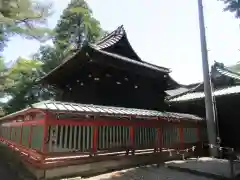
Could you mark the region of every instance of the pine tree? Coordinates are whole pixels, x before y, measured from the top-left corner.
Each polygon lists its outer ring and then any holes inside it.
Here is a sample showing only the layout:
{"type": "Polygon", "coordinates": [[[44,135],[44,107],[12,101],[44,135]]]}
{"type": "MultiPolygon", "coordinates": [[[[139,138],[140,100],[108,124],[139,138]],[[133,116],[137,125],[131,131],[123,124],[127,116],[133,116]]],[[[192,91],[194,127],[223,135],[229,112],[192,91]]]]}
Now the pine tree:
{"type": "Polygon", "coordinates": [[[227,6],[223,9],[226,11],[229,11],[233,13],[234,13],[236,18],[240,18],[240,0],[219,0],[225,3],[224,4],[227,6]]]}
{"type": "Polygon", "coordinates": [[[69,44],[74,48],[79,48],[86,39],[89,42],[95,42],[97,38],[102,35],[102,29],[101,29],[99,21],[94,18],[92,12],[92,11],[88,5],[84,0],[73,0],[69,3],[68,7],[64,10],[55,30],[56,31],[55,44],[57,46],[61,49],[67,49],[69,48],[69,44]]]}
{"type": "Polygon", "coordinates": [[[46,25],[47,19],[51,14],[50,12],[51,8],[51,4],[47,3],[49,4],[40,3],[30,0],[0,0],[0,41],[5,38],[11,36],[18,34],[27,38],[32,38],[40,40],[44,40],[48,39],[51,34],[52,36],[52,31],[45,27],[44,26],[46,25]]]}

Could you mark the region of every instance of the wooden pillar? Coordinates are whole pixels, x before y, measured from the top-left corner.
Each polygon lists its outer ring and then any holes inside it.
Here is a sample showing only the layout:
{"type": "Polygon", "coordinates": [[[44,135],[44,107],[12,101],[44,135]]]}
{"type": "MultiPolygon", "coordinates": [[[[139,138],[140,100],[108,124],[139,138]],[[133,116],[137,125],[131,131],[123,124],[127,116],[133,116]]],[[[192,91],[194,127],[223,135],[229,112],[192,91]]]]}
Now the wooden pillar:
{"type": "Polygon", "coordinates": [[[179,128],[180,144],[180,149],[184,149],[184,142],[183,129],[182,125],[180,125],[179,128]]]}
{"type": "Polygon", "coordinates": [[[47,144],[48,134],[48,130],[49,126],[48,125],[49,114],[50,113],[46,112],[43,123],[43,130],[44,128],[43,132],[42,147],[42,152],[45,153],[46,153],[47,149],[46,142],[47,144]]]}
{"type": "Polygon", "coordinates": [[[95,125],[93,131],[93,153],[96,154],[97,153],[97,149],[98,137],[98,126],[95,125]]]}
{"type": "Polygon", "coordinates": [[[130,144],[132,152],[132,155],[134,155],[134,148],[135,150],[134,143],[134,126],[131,126],[130,129],[130,144]]]}
{"type": "Polygon", "coordinates": [[[157,128],[157,147],[161,153],[162,150],[162,132],[161,128],[157,128]]]}

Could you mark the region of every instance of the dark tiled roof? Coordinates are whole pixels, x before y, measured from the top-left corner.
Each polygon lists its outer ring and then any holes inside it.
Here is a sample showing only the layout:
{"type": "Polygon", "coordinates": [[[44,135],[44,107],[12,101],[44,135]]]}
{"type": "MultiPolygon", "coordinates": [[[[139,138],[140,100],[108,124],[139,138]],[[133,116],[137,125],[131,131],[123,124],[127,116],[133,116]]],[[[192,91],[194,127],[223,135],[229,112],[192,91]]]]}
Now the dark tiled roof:
{"type": "Polygon", "coordinates": [[[190,89],[183,87],[179,87],[179,88],[171,90],[167,90],[166,92],[168,96],[172,97],[186,92],[190,89]]]}
{"type": "Polygon", "coordinates": [[[185,118],[197,120],[201,120],[202,119],[194,115],[176,113],[168,112],[163,112],[152,110],[137,109],[133,108],[116,107],[106,106],[95,105],[83,104],[73,103],[54,101],[42,101],[44,102],[37,103],[32,105],[32,107],[40,109],[44,109],[60,111],[75,111],[84,113],[86,112],[91,114],[92,113],[106,114],[113,115],[123,115],[130,116],[134,115],[135,116],[156,117],[160,117],[179,118],[185,118]]]}
{"type": "MultiPolygon", "coordinates": [[[[154,118],[154,117],[175,118],[179,119],[198,120],[203,120],[203,119],[199,117],[194,115],[178,113],[168,112],[162,112],[153,110],[149,110],[130,108],[119,107],[103,106],[98,105],[82,104],[66,102],[52,101],[44,101],[34,104],[31,105],[31,108],[41,109],[53,111],[70,112],[76,112],[91,115],[97,114],[98,115],[119,116],[133,116],[154,118]]],[[[16,113],[8,115],[8,117],[13,116],[17,113],[16,111],[16,113]]],[[[4,116],[3,118],[0,118],[0,120],[4,120],[4,116]]],[[[24,110],[20,111],[18,112],[24,112],[24,110]]]]}
{"type": "Polygon", "coordinates": [[[107,35],[102,39],[100,41],[90,45],[93,46],[97,49],[102,50],[109,52],[116,53],[123,56],[126,56],[136,61],[142,61],[141,59],[134,50],[131,45],[131,44],[128,39],[127,36],[126,32],[123,26],[124,25],[121,25],[115,30],[107,35]],[[114,49],[116,50],[113,50],[114,49]]]}
{"type": "Polygon", "coordinates": [[[195,92],[196,89],[202,85],[204,84],[202,83],[198,83],[200,84],[197,84],[193,86],[191,86],[191,88],[186,87],[182,87],[172,90],[169,91],[169,90],[165,92],[169,95],[167,98],[168,99],[174,99],[178,97],[180,97],[187,94],[194,92],[195,92]]]}
{"type": "MultiPolygon", "coordinates": [[[[173,98],[169,99],[170,102],[176,102],[185,101],[201,99],[205,97],[204,92],[191,92],[193,93],[188,93],[181,96],[180,96],[173,98]]],[[[215,90],[213,93],[214,96],[221,96],[225,95],[234,94],[240,93],[240,86],[231,86],[233,87],[222,88],[224,89],[215,90]]]]}
{"type": "MultiPolygon", "coordinates": [[[[168,68],[166,68],[155,65],[142,61],[137,55],[132,48],[127,39],[124,41],[128,47],[132,50],[135,55],[136,59],[132,59],[125,56],[120,55],[113,52],[108,51],[110,47],[115,45],[118,42],[125,36],[126,37],[127,36],[123,26],[118,27],[118,28],[98,42],[94,44],[87,43],[81,50],[77,50],[72,54],[67,57],[63,61],[63,63],[58,66],[46,75],[39,80],[39,81],[43,80],[43,81],[50,77],[57,72],[58,72],[66,66],[71,64],[73,59],[77,57],[78,55],[82,53],[86,54],[89,48],[89,47],[106,55],[123,60],[123,61],[148,68],[159,71],[167,73],[171,72],[168,68]]],[[[81,57],[77,60],[81,61],[81,57]]]]}
{"type": "Polygon", "coordinates": [[[225,76],[227,76],[234,79],[239,80],[240,80],[240,74],[236,73],[225,68],[216,67],[216,70],[221,74],[225,76]]]}
{"type": "Polygon", "coordinates": [[[92,47],[95,51],[99,52],[108,56],[110,56],[114,58],[120,59],[128,63],[130,63],[140,66],[152,69],[152,70],[161,71],[167,73],[168,73],[171,71],[167,68],[166,68],[158,66],[142,61],[137,61],[127,57],[123,56],[113,53],[108,52],[103,50],[97,49],[93,46],[92,47]]]}

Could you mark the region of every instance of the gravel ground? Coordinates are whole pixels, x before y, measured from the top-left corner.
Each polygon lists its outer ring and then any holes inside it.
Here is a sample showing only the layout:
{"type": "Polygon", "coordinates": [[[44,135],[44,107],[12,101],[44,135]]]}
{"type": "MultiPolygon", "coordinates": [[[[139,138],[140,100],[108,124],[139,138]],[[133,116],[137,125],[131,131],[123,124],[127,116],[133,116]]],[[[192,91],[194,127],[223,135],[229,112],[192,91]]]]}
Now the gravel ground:
{"type": "Polygon", "coordinates": [[[17,154],[13,153],[6,147],[0,144],[0,180],[25,180],[34,179],[24,167],[22,163],[21,164],[19,160],[17,154]],[[21,173],[22,179],[20,176],[21,173]],[[22,176],[23,175],[25,176],[22,176]]]}
{"type": "Polygon", "coordinates": [[[0,158],[0,179],[3,180],[21,180],[18,176],[18,174],[11,169],[10,166],[7,162],[0,158]]]}
{"type": "Polygon", "coordinates": [[[166,162],[166,164],[170,167],[174,167],[192,170],[196,171],[201,173],[201,172],[205,173],[219,176],[227,178],[230,178],[231,176],[230,169],[230,165],[228,160],[222,159],[218,159],[206,157],[203,157],[198,159],[192,158],[184,161],[180,160],[166,162]]]}
{"type": "MultiPolygon", "coordinates": [[[[181,172],[167,168],[168,167],[162,166],[158,167],[154,166],[144,166],[146,167],[133,168],[125,170],[120,171],[116,171],[111,173],[102,174],[98,176],[87,178],[79,178],[81,177],[73,178],[67,178],[67,180],[78,180],[82,179],[89,180],[146,180],[194,180],[211,180],[211,178],[207,178],[202,176],[200,176],[185,172],[181,172]]],[[[17,169],[26,175],[28,175],[25,170],[22,166],[18,161],[13,160],[17,158],[13,158],[14,154],[8,153],[8,149],[0,147],[0,180],[23,180],[18,176],[17,169]]],[[[183,166],[194,167],[197,169],[203,169],[199,167],[205,166],[204,171],[209,170],[212,172],[217,169],[223,172],[223,169],[227,170],[223,162],[217,163],[224,169],[219,168],[221,167],[216,166],[216,162],[212,163],[205,160],[204,164],[203,162],[199,163],[193,162],[189,163],[180,163],[172,162],[172,164],[183,166]],[[208,162],[208,166],[206,166],[206,162],[208,162]]],[[[30,177],[29,175],[24,177],[30,177]]],[[[31,177],[26,179],[32,179],[31,177]]],[[[65,178],[61,180],[66,180],[65,178]]]]}
{"type": "MultiPolygon", "coordinates": [[[[112,173],[103,174],[98,176],[87,178],[83,178],[85,180],[212,180],[212,179],[195,175],[188,173],[175,171],[167,168],[163,166],[158,167],[154,166],[147,166],[145,167],[133,168],[125,170],[112,172],[112,173]]],[[[81,178],[70,178],[72,179],[67,179],[70,180],[80,180],[81,178]]]]}

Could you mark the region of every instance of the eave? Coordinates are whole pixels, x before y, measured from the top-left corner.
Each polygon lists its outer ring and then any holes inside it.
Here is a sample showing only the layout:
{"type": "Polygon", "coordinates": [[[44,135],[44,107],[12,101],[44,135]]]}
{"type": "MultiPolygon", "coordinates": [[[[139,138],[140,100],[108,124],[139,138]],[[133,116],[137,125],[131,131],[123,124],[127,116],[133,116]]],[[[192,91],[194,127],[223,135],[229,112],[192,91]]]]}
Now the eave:
{"type": "Polygon", "coordinates": [[[167,68],[162,67],[146,62],[142,61],[133,50],[128,41],[126,33],[121,25],[119,28],[111,33],[96,44],[92,44],[88,43],[83,46],[81,50],[76,51],[73,55],[68,57],[57,67],[42,78],[41,78],[39,82],[44,82],[48,84],[53,84],[51,85],[57,84],[57,79],[62,78],[66,80],[71,76],[74,71],[81,71],[81,67],[85,65],[91,61],[93,61],[107,65],[113,66],[118,69],[118,68],[122,70],[126,70],[133,73],[138,73],[142,75],[146,72],[146,76],[157,77],[164,77],[171,71],[167,68]],[[120,51],[114,52],[114,48],[120,49],[119,44],[121,45],[123,49],[127,51],[132,58],[122,55],[123,52],[120,51]],[[106,57],[103,59],[102,60],[98,59],[97,54],[106,57]]]}
{"type": "Polygon", "coordinates": [[[43,102],[36,103],[25,109],[8,115],[4,117],[0,118],[0,122],[1,121],[11,118],[17,115],[21,115],[26,113],[27,110],[34,109],[57,113],[71,114],[86,115],[116,117],[134,117],[143,118],[146,120],[154,118],[161,117],[167,119],[186,120],[199,121],[203,121],[205,120],[197,116],[190,114],[179,113],[169,112],[162,112],[154,110],[139,109],[133,108],[118,107],[108,106],[104,106],[89,104],[83,104],[67,102],[53,101],[41,101],[43,102]]]}
{"type": "MultiPolygon", "coordinates": [[[[166,100],[170,102],[170,103],[174,102],[178,102],[193,101],[199,99],[203,99],[205,96],[203,91],[199,91],[199,89],[203,89],[204,83],[202,82],[197,85],[193,85],[196,87],[187,88],[182,92],[171,96],[170,93],[166,100]]],[[[222,64],[215,62],[215,63],[212,67],[212,79],[214,79],[213,72],[216,72],[220,74],[221,76],[230,78],[237,81],[240,80],[240,74],[232,71],[222,65],[222,64]]],[[[219,88],[215,89],[213,87],[213,95],[217,97],[217,96],[232,95],[240,93],[240,87],[237,83],[236,85],[219,88]]],[[[175,89],[176,93],[178,90],[179,89],[175,89]]]]}
{"type": "MultiPolygon", "coordinates": [[[[193,101],[205,98],[205,96],[204,92],[194,92],[190,93],[187,93],[183,95],[169,99],[168,101],[171,103],[176,102],[180,102],[193,101]]],[[[213,92],[213,96],[217,97],[231,95],[235,95],[240,93],[240,86],[231,86],[233,87],[229,87],[221,89],[216,90],[213,92]]]]}

